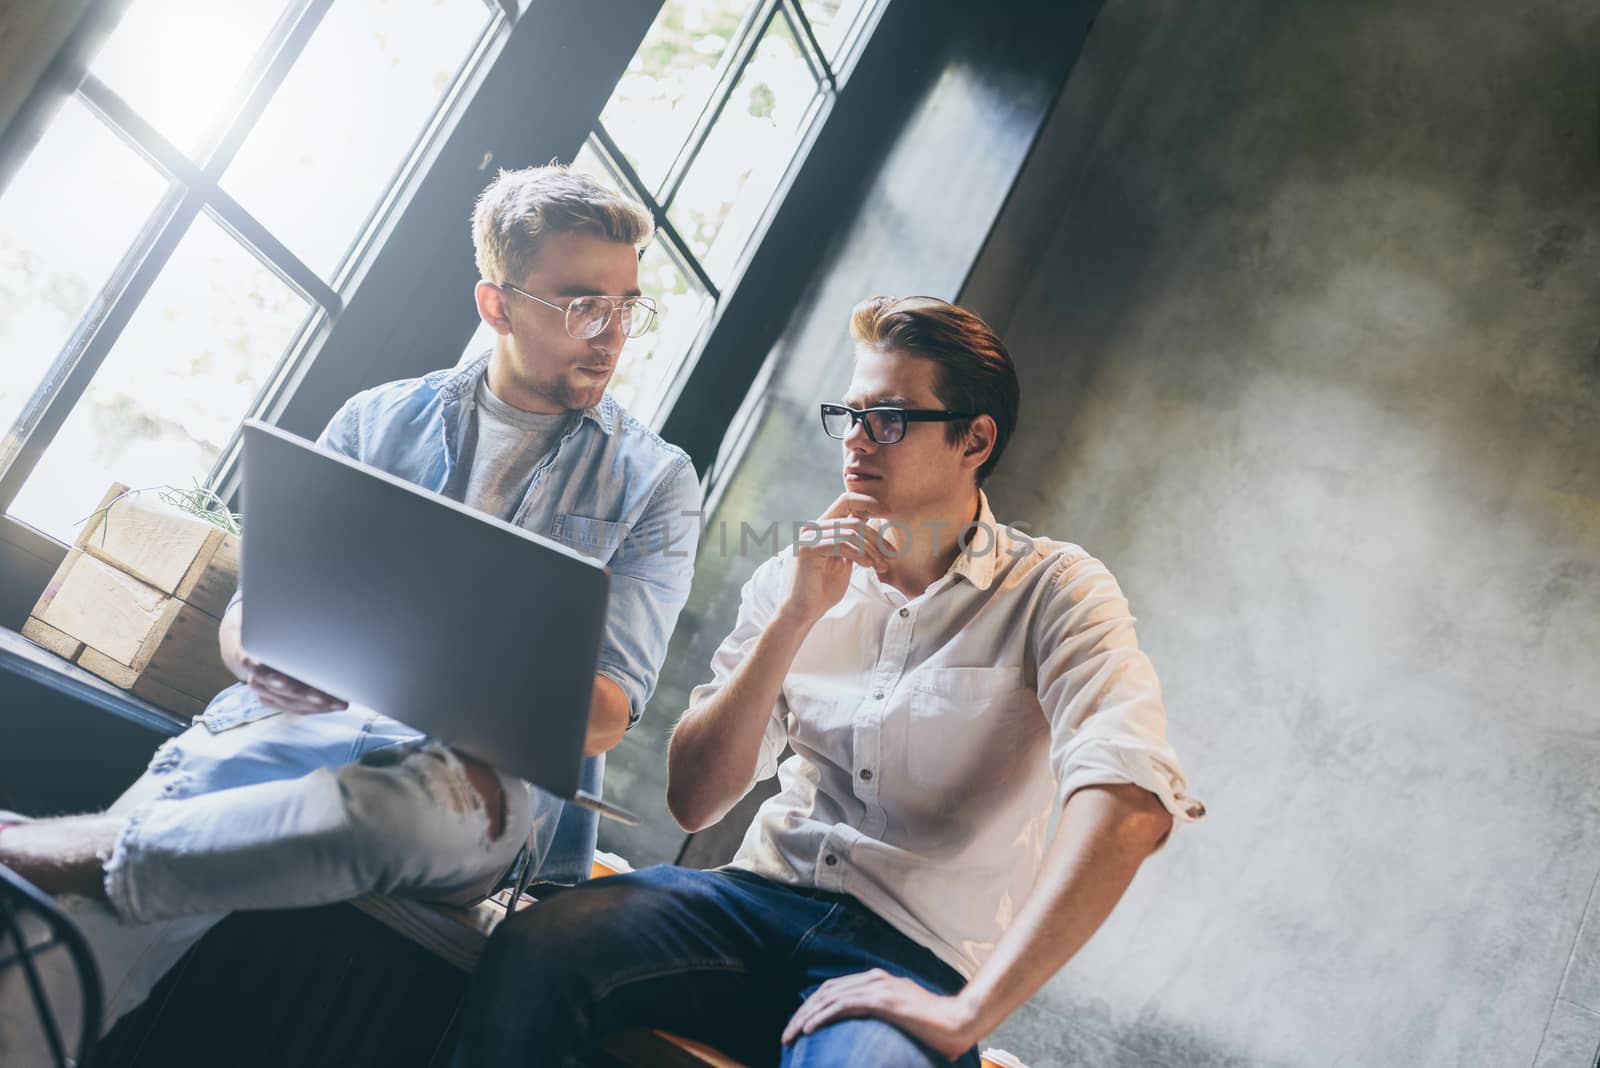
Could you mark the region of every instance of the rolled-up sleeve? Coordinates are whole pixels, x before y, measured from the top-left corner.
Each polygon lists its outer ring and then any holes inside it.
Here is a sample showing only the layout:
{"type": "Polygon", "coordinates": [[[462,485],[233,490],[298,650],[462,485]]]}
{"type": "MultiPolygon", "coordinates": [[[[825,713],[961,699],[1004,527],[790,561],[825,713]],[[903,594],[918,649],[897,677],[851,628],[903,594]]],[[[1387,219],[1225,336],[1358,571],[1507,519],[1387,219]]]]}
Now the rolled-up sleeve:
{"type": "MultiPolygon", "coordinates": [[[[712,679],[694,688],[690,693],[688,710],[691,714],[721,691],[735,670],[752,652],[763,631],[776,612],[784,581],[783,568],[792,557],[786,553],[763,561],[742,588],[740,605],[735,626],[719,645],[711,660],[712,679]]],[[[748,787],[773,776],[788,739],[786,703],[781,693],[767,721],[755,773],[748,787]]]]}
{"type": "Polygon", "coordinates": [[[1091,785],[1134,784],[1152,792],[1177,821],[1192,822],[1205,815],[1204,803],[1187,795],[1187,781],[1166,735],[1166,720],[1160,685],[1151,662],[1138,647],[1133,618],[1117,581],[1097,558],[1082,556],[1062,562],[1053,576],[1035,628],[1035,656],[1038,667],[1038,695],[1051,731],[1050,760],[1063,804],[1075,791],[1091,785]]]}
{"type": "Polygon", "coordinates": [[[672,473],[665,478],[609,563],[611,583],[606,626],[597,671],[618,684],[629,700],[629,728],[638,722],[655,686],[676,621],[689,595],[698,540],[701,497],[698,479],[689,458],[683,456],[672,473]]]}

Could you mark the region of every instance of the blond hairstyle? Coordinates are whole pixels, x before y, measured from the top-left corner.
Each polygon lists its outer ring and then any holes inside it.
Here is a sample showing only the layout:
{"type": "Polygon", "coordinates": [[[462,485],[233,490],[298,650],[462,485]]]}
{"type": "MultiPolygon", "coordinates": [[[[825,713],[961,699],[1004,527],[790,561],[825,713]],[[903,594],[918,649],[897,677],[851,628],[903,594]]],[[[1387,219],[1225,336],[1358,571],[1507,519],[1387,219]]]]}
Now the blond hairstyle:
{"type": "Polygon", "coordinates": [[[583,232],[643,249],[653,234],[653,220],[647,211],[633,198],[607,188],[588,174],[555,163],[516,170],[502,170],[477,199],[471,220],[476,262],[481,278],[493,282],[520,282],[532,268],[543,239],[548,234],[583,232]]]}
{"type": "MultiPolygon", "coordinates": [[[[868,348],[899,351],[934,361],[939,371],[935,395],[948,410],[990,415],[997,425],[993,450],[975,475],[980,486],[997,465],[1017,423],[1021,395],[1014,367],[1005,345],[982,318],[969,310],[936,298],[878,296],[860,302],[852,312],[850,332],[857,342],[868,348]]],[[[947,442],[959,444],[971,427],[971,419],[946,423],[947,442]]]]}

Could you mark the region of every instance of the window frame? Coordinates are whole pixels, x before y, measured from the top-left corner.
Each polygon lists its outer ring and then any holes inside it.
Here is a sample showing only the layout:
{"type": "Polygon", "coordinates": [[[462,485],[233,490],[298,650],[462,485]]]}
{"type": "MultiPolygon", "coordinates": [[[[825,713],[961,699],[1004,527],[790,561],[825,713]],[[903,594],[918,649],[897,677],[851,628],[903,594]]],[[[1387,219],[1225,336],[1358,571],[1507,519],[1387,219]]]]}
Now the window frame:
{"type": "MultiPolygon", "coordinates": [[[[340,313],[355,299],[362,278],[384,254],[392,221],[410,207],[467,110],[472,108],[527,12],[517,0],[483,0],[491,15],[475,46],[329,284],[323,281],[217,185],[230,160],[334,0],[298,0],[285,10],[254,58],[252,77],[217,126],[230,130],[229,145],[217,137],[205,164],[196,164],[158,133],[152,149],[142,120],[108,88],[93,85],[86,103],[114,119],[113,131],[129,128],[137,149],[166,176],[170,187],[143,231],[113,275],[128,278],[100,315],[86,314],[68,345],[82,346],[59,389],[0,475],[0,542],[47,563],[58,560],[68,547],[6,511],[109,352],[115,340],[150,287],[194,216],[204,210],[312,305],[310,311],[250,410],[240,417],[303,422],[305,409],[319,404],[306,390],[329,343],[340,313]]],[[[599,118],[611,90],[593,113],[588,143],[617,180],[651,210],[671,260],[707,297],[702,323],[666,381],[650,422],[658,430],[669,420],[745,273],[889,0],[866,0],[854,14],[833,58],[824,54],[799,0],[757,0],[742,26],[745,32],[730,48],[715,88],[670,171],[680,185],[773,19],[783,18],[817,80],[817,89],[784,172],[721,287],[709,278],[665,213],[672,206],[643,185],[599,118]]],[[[104,0],[75,28],[0,140],[0,192],[60,102],[81,90],[97,46],[112,28],[127,0],[104,0]]],[[[239,431],[220,453],[205,483],[226,499],[236,497],[239,475],[239,431]]],[[[479,172],[487,168],[494,154],[486,151],[479,172]]],[[[630,58],[643,42],[643,34],[634,40],[630,58]]]]}
{"type": "Polygon", "coordinates": [[[836,56],[831,59],[822,48],[805,13],[803,0],[757,0],[746,13],[720,62],[715,85],[658,187],[652,189],[640,176],[601,118],[597,118],[586,143],[619,186],[646,207],[655,222],[655,241],[664,241],[666,254],[707,299],[702,321],[686,351],[667,355],[677,363],[662,384],[662,397],[645,422],[657,431],[664,427],[718,324],[722,312],[733,297],[778,208],[786,199],[796,171],[804,162],[820,128],[824,124],[886,0],[863,0],[846,28],[836,56]],[[778,182],[722,282],[715,281],[669,216],[685,178],[694,166],[774,20],[783,19],[815,81],[816,88],[800,126],[793,151],[778,182]]]}
{"type": "MultiPolygon", "coordinates": [[[[516,13],[515,0],[485,0],[486,21],[450,84],[374,204],[327,282],[221,187],[227,169],[316,32],[335,0],[290,0],[260,44],[205,139],[204,159],[197,163],[89,69],[94,53],[114,27],[126,4],[80,24],[26,104],[31,128],[40,134],[61,103],[75,97],[167,181],[167,189],[65,343],[17,419],[33,418],[22,437],[0,439],[0,518],[7,536],[23,528],[21,542],[61,544],[9,512],[12,504],[92,382],[196,218],[204,212],[308,304],[308,312],[239,422],[277,409],[299,370],[318,357],[318,341],[345,308],[347,292],[362,263],[378,253],[376,237],[417,176],[417,171],[462,108],[468,87],[504,44],[516,13]]],[[[235,428],[203,482],[213,489],[237,480],[240,429],[235,428]]],[[[7,185],[32,144],[17,136],[4,141],[0,175],[7,185]]]]}

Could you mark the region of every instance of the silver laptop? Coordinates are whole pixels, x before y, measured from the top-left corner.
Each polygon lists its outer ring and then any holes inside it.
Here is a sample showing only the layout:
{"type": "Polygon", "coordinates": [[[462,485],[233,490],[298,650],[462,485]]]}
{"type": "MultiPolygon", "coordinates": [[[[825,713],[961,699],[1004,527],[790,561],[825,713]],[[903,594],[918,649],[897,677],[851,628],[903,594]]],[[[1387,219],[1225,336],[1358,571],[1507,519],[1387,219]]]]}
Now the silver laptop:
{"type": "Polygon", "coordinates": [[[551,793],[631,823],[632,815],[579,790],[583,745],[608,596],[607,569],[566,547],[251,419],[243,429],[241,586],[249,603],[243,617],[243,646],[261,662],[349,702],[372,708],[551,793]]]}

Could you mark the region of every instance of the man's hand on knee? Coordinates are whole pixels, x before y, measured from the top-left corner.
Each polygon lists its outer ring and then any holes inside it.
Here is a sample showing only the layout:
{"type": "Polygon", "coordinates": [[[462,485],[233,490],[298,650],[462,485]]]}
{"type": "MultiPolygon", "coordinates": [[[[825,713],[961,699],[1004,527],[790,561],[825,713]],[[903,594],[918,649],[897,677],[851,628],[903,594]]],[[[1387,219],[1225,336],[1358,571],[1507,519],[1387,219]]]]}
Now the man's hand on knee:
{"type": "Polygon", "coordinates": [[[954,1059],[975,1045],[980,1036],[974,1014],[959,995],[941,995],[930,991],[915,982],[876,968],[865,972],[831,979],[821,985],[792,1016],[781,1038],[785,1045],[839,1020],[871,1016],[885,1021],[944,1056],[954,1059]]]}

